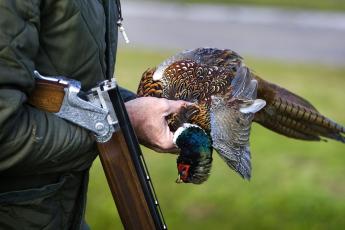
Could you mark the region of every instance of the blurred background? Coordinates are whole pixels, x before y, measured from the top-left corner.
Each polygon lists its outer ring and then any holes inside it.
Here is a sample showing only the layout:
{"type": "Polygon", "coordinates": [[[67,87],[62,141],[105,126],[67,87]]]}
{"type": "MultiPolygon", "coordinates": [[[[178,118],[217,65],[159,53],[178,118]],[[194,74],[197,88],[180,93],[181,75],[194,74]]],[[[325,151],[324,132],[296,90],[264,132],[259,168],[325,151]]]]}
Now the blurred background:
{"type": "MultiPolygon", "coordinates": [[[[135,92],[142,73],[149,67],[156,66],[170,56],[182,50],[203,47],[229,48],[237,52],[245,59],[245,63],[265,79],[278,84],[302,96],[314,104],[323,114],[345,126],[345,0],[203,0],[177,0],[175,1],[122,1],[124,24],[131,43],[126,45],[120,35],[119,51],[117,57],[116,74],[121,85],[135,92]]],[[[273,133],[253,123],[251,137],[251,144],[253,175],[250,182],[243,180],[237,175],[214,153],[214,162],[209,180],[202,185],[176,184],[177,171],[176,166],[176,156],[168,154],[158,154],[143,147],[144,154],[169,229],[345,229],[345,145],[334,141],[322,142],[306,142],[294,140],[273,133]]],[[[106,182],[99,160],[92,166],[88,197],[87,220],[92,229],[123,229],[106,182]]]]}

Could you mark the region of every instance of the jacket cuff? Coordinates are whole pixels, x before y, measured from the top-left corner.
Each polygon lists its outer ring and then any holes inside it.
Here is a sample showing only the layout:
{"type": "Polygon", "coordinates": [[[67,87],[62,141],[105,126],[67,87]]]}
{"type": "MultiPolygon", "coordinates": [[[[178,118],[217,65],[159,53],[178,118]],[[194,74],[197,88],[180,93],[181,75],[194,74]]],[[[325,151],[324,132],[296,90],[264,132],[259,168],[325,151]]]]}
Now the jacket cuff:
{"type": "Polygon", "coordinates": [[[124,101],[125,102],[135,99],[138,97],[136,94],[126,89],[119,86],[119,90],[122,98],[124,101]]]}

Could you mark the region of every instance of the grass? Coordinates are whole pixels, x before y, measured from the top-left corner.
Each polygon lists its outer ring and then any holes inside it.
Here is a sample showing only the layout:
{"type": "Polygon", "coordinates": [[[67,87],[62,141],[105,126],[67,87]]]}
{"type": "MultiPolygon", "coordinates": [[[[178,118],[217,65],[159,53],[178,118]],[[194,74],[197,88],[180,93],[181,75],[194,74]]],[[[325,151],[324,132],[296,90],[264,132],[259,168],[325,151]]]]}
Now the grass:
{"type": "Polygon", "coordinates": [[[211,0],[175,0],[175,2],[184,3],[200,3],[217,4],[215,3],[222,4],[230,4],[228,5],[235,4],[245,5],[258,6],[264,6],[278,7],[292,9],[316,10],[337,11],[345,11],[345,1],[341,0],[284,0],[211,0]]]}
{"type": "MultiPolygon", "coordinates": [[[[340,229],[345,227],[345,145],[334,141],[324,142],[306,142],[294,140],[275,134],[254,123],[252,128],[251,141],[253,176],[250,182],[243,180],[225,165],[215,152],[211,176],[207,182],[201,185],[177,184],[174,181],[177,175],[176,164],[176,156],[167,154],[159,154],[144,148],[143,150],[167,224],[170,229],[315,229],[340,229]]],[[[344,89],[345,81],[345,68],[338,68],[316,65],[291,64],[247,58],[245,63],[266,79],[281,85],[310,100],[318,109],[331,118],[345,125],[345,93],[344,89]]],[[[97,160],[92,167],[88,197],[87,220],[93,230],[122,229],[121,224],[105,180],[99,161],[97,160]]],[[[117,73],[120,84],[135,91],[142,72],[149,67],[156,65],[175,52],[167,52],[163,53],[133,50],[120,50],[118,56],[117,73]]]]}

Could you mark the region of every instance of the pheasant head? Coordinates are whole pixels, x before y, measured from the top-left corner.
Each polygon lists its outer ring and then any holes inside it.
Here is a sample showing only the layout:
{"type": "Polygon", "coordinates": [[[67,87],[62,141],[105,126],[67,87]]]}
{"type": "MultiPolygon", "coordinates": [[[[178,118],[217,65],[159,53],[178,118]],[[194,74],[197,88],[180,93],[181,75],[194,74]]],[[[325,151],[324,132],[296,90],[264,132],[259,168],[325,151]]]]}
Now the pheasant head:
{"type": "Polygon", "coordinates": [[[174,142],[180,150],[179,158],[177,158],[178,178],[175,182],[179,183],[183,182],[188,183],[200,184],[205,181],[206,181],[209,175],[211,167],[212,157],[212,144],[210,136],[202,129],[196,125],[186,123],[182,125],[184,126],[178,128],[174,135],[174,142]]]}

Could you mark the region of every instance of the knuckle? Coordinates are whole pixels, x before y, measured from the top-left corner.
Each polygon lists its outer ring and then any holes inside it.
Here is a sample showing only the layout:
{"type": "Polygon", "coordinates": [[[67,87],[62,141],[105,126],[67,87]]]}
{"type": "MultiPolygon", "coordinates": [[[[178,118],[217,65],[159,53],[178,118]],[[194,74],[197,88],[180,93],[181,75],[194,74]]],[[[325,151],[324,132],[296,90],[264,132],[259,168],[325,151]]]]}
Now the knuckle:
{"type": "Polygon", "coordinates": [[[164,111],[168,110],[168,109],[170,106],[170,104],[168,100],[166,99],[161,99],[159,102],[160,109],[164,111]]]}
{"type": "Polygon", "coordinates": [[[169,107],[169,103],[170,104],[168,99],[163,98],[162,97],[161,102],[164,107],[169,107]]]}
{"type": "Polygon", "coordinates": [[[158,144],[159,146],[162,150],[166,150],[170,148],[169,142],[168,144],[166,141],[164,141],[160,140],[158,144]]]}

